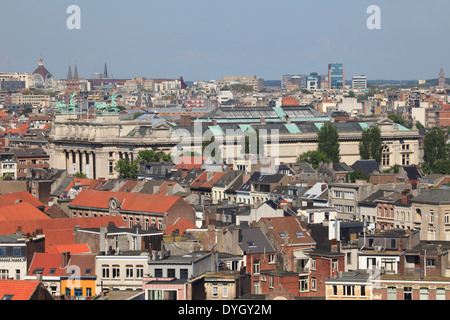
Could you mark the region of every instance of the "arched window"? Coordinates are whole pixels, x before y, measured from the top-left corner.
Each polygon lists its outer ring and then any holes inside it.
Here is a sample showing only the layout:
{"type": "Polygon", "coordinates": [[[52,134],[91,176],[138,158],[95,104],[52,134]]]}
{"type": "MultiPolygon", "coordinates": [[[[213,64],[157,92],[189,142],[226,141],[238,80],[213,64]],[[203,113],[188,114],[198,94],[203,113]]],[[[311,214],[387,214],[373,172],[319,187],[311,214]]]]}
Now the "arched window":
{"type": "Polygon", "coordinates": [[[382,148],[382,162],[383,166],[389,166],[390,164],[390,151],[389,146],[385,145],[382,148]]]}

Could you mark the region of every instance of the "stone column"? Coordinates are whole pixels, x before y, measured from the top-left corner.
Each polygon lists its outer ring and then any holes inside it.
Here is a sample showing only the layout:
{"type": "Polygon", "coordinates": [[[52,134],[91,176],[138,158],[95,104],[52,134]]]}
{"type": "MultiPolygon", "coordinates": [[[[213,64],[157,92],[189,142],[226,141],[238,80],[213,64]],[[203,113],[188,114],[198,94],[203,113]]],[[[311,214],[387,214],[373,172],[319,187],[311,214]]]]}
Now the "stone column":
{"type": "Polygon", "coordinates": [[[92,179],[91,168],[91,160],[90,153],[86,151],[85,154],[85,161],[86,175],[88,179],[92,179]]]}

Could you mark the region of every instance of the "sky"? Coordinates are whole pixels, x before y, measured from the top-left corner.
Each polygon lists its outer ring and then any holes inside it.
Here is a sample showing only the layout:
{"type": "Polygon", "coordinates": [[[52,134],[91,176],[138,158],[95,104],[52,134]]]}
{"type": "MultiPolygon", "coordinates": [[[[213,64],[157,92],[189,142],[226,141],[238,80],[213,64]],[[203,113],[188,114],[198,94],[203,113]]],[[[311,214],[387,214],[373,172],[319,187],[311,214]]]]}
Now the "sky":
{"type": "Polygon", "coordinates": [[[295,0],[159,0],[130,0],[124,1],[106,0],[0,0],[0,72],[32,72],[37,68],[39,57],[43,58],[47,69],[58,79],[66,77],[69,64],[77,66],[80,77],[91,78],[94,72],[102,72],[107,62],[109,76],[117,79],[138,77],[157,78],[177,78],[181,76],[187,81],[219,79],[226,75],[255,75],[266,80],[280,80],[282,74],[308,74],[312,72],[326,74],[328,63],[339,62],[344,64],[347,79],[354,75],[366,75],[368,79],[401,80],[436,79],[441,68],[450,75],[450,42],[447,34],[450,29],[450,1],[440,0],[371,0],[317,0],[313,1],[295,0]],[[73,17],[66,9],[73,4],[80,8],[80,29],[69,29],[66,22],[73,17]],[[366,22],[373,17],[373,12],[367,13],[367,7],[377,5],[380,9],[380,29],[369,29],[366,22]]]}

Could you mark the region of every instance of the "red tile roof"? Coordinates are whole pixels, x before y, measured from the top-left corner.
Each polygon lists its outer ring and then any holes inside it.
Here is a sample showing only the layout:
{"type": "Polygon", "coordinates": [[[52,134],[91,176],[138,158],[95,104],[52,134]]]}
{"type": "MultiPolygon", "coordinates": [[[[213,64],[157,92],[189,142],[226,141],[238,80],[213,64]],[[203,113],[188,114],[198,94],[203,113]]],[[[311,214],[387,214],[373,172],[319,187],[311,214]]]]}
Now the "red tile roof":
{"type": "Polygon", "coordinates": [[[36,208],[28,202],[21,202],[15,204],[9,205],[5,205],[0,207],[0,221],[17,221],[22,220],[51,219],[46,214],[36,208]]]}
{"type": "Polygon", "coordinates": [[[0,300],[6,295],[12,295],[12,300],[29,300],[32,296],[36,290],[40,282],[36,280],[0,280],[0,300]]]}
{"type": "Polygon", "coordinates": [[[0,205],[8,205],[13,204],[19,201],[23,202],[27,202],[34,206],[35,207],[44,207],[46,206],[30,193],[27,191],[20,191],[22,192],[18,192],[0,195],[0,205]]]}
{"type": "Polygon", "coordinates": [[[69,252],[72,254],[76,254],[91,253],[91,251],[89,247],[86,243],[80,243],[76,244],[59,244],[46,246],[46,250],[45,248],[46,253],[56,253],[69,252]]]}
{"type": "Polygon", "coordinates": [[[82,228],[97,228],[101,226],[107,226],[110,222],[115,223],[116,226],[125,226],[124,222],[121,216],[107,216],[103,217],[71,218],[33,220],[11,221],[5,221],[0,223],[0,235],[12,234],[16,232],[19,226],[23,232],[32,234],[38,229],[42,229],[42,232],[45,236],[46,246],[61,244],[71,244],[75,243],[74,238],[74,233],[73,231],[75,226],[79,226],[82,228]]]}
{"type": "Polygon", "coordinates": [[[209,157],[193,156],[182,156],[181,158],[180,156],[178,163],[172,168],[176,170],[181,169],[185,169],[190,170],[195,168],[200,169],[202,165],[208,158],[209,157]]]}
{"type": "Polygon", "coordinates": [[[204,171],[205,172],[200,175],[190,186],[190,187],[195,188],[212,188],[214,183],[222,177],[225,173],[226,172],[213,172],[213,173],[204,171]],[[208,179],[208,175],[210,175],[209,180],[208,179]]]}
{"type": "Polygon", "coordinates": [[[144,194],[139,193],[123,192],[97,191],[95,190],[82,190],[70,204],[70,206],[90,207],[95,208],[107,209],[109,200],[112,198],[117,198],[121,204],[121,210],[127,211],[159,213],[166,213],[176,202],[180,200],[184,201],[181,197],[160,195],[144,194]]]}
{"type": "Polygon", "coordinates": [[[269,227],[269,230],[281,246],[285,243],[285,238],[280,235],[280,233],[285,233],[288,237],[288,245],[301,245],[303,244],[308,245],[315,242],[314,240],[308,231],[305,222],[301,221],[300,217],[292,216],[288,217],[282,217],[260,218],[266,225],[271,224],[272,228],[269,227]],[[302,236],[298,236],[297,232],[301,232],[302,236]]]}
{"type": "Polygon", "coordinates": [[[65,191],[68,191],[76,185],[79,186],[87,186],[87,189],[94,189],[105,183],[106,180],[101,180],[82,178],[74,178],[65,191]]]}
{"type": "Polygon", "coordinates": [[[57,277],[70,276],[95,276],[95,259],[96,255],[92,254],[74,254],[69,251],[67,265],[64,265],[64,261],[61,253],[35,253],[28,272],[28,276],[36,276],[35,271],[38,269],[42,269],[41,271],[43,276],[53,276],[57,277]],[[75,273],[69,272],[74,268],[75,273]],[[86,272],[88,268],[91,272],[86,272]]]}
{"type": "Polygon", "coordinates": [[[186,232],[186,230],[190,229],[194,229],[198,228],[195,225],[195,224],[188,220],[182,218],[178,218],[174,223],[175,224],[166,226],[166,232],[164,232],[168,235],[171,235],[174,230],[175,232],[175,229],[178,229],[179,234],[181,235],[186,232]]]}

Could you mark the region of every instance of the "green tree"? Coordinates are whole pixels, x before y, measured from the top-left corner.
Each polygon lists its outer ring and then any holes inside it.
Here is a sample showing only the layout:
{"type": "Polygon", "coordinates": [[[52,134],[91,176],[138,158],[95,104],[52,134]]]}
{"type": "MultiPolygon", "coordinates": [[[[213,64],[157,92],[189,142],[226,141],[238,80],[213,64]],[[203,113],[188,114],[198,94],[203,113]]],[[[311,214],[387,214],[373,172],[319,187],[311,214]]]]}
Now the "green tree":
{"type": "Polygon", "coordinates": [[[313,150],[300,154],[297,158],[297,162],[305,162],[311,165],[314,169],[318,168],[321,162],[328,163],[332,161],[326,156],[326,154],[317,150],[313,150]]]}
{"type": "Polygon", "coordinates": [[[376,125],[364,130],[362,134],[361,140],[359,146],[359,150],[361,159],[365,160],[366,159],[372,159],[376,160],[379,165],[381,163],[382,153],[381,131],[377,125],[376,125]]]}
{"type": "Polygon", "coordinates": [[[388,119],[392,120],[394,122],[403,126],[405,125],[405,121],[400,115],[396,114],[390,114],[389,116],[388,114],[388,119]]]}
{"type": "Polygon", "coordinates": [[[349,182],[353,183],[357,181],[355,180],[364,180],[369,181],[369,177],[363,172],[359,170],[356,170],[352,172],[347,174],[346,177],[346,181],[349,182]]]}
{"type": "Polygon", "coordinates": [[[74,177],[77,178],[87,178],[87,175],[85,173],[81,172],[78,172],[74,174],[74,177]]]}
{"type": "Polygon", "coordinates": [[[424,145],[423,149],[424,153],[424,162],[428,164],[432,169],[438,160],[444,160],[448,159],[448,151],[446,147],[445,135],[443,130],[438,127],[433,127],[426,135],[424,141],[424,145]]]}
{"type": "Polygon", "coordinates": [[[318,132],[318,151],[324,153],[328,159],[332,162],[340,162],[340,147],[338,139],[339,137],[336,127],[329,121],[322,126],[318,132]]]}
{"type": "Polygon", "coordinates": [[[170,154],[166,154],[163,152],[156,152],[153,150],[140,150],[138,154],[136,161],[139,163],[146,162],[158,162],[162,160],[166,162],[170,162],[171,160],[171,156],[170,154]]]}
{"type": "Polygon", "coordinates": [[[120,160],[116,162],[115,169],[119,174],[119,179],[127,179],[136,180],[137,178],[137,174],[139,171],[139,166],[138,161],[134,161],[127,158],[120,160]]]}

